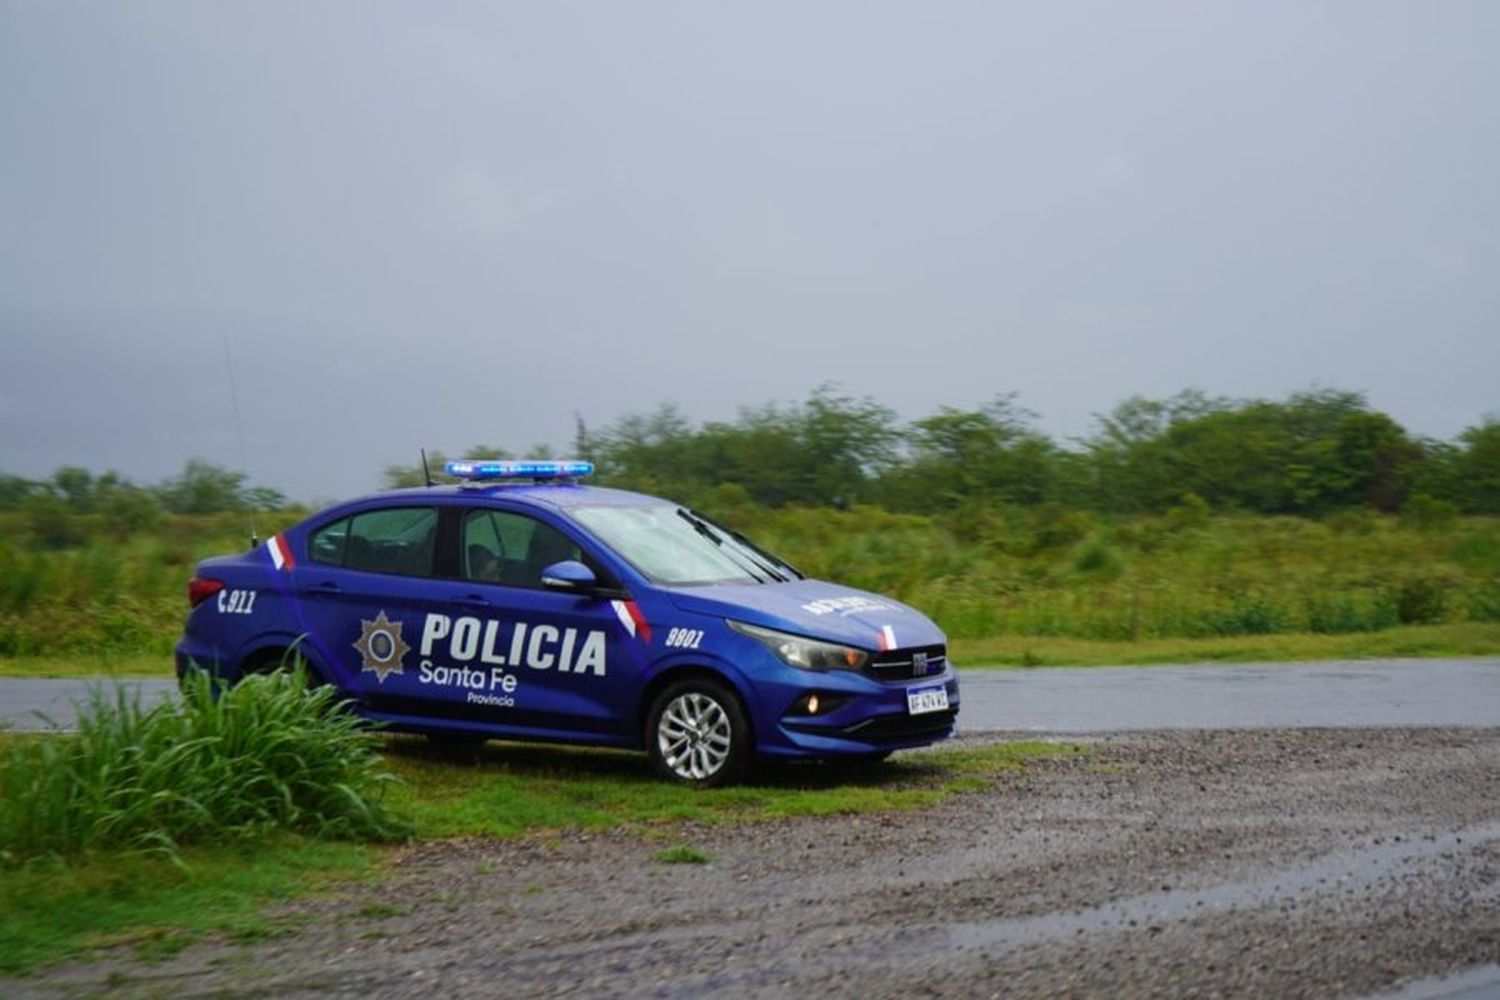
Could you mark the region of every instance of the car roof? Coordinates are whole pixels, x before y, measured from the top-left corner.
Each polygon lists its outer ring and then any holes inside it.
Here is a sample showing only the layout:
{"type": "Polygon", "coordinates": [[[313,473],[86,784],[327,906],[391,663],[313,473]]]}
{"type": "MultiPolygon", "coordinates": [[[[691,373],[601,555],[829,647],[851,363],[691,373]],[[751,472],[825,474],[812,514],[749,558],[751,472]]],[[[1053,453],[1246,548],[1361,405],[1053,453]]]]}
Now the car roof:
{"type": "Polygon", "coordinates": [[[583,506],[637,506],[670,503],[661,498],[625,490],[568,483],[510,483],[442,485],[387,491],[369,495],[355,502],[395,497],[420,498],[445,497],[470,501],[492,498],[564,509],[583,506]]]}

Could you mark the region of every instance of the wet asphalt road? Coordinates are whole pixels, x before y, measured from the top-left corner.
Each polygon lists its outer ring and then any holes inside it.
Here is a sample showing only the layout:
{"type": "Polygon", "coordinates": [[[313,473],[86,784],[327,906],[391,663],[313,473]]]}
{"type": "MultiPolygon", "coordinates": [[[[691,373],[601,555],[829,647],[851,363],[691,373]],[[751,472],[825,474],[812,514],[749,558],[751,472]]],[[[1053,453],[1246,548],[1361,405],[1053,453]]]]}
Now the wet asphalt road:
{"type": "MultiPolygon", "coordinates": [[[[962,704],[960,724],[964,732],[1091,733],[1178,729],[1359,728],[1400,726],[1500,727],[1500,658],[1455,660],[1386,660],[1314,663],[1072,668],[1013,670],[967,669],[961,672],[962,704]]],[[[38,712],[65,728],[73,723],[72,703],[86,694],[86,681],[0,679],[0,722],[21,731],[49,728],[38,712]]],[[[174,681],[130,681],[147,701],[171,696],[174,681]]]]}
{"type": "Polygon", "coordinates": [[[1500,727],[1500,658],[1456,660],[1384,660],[1305,663],[962,671],[961,725],[965,730],[1076,733],[1179,729],[1359,728],[1399,726],[1500,727]]]}

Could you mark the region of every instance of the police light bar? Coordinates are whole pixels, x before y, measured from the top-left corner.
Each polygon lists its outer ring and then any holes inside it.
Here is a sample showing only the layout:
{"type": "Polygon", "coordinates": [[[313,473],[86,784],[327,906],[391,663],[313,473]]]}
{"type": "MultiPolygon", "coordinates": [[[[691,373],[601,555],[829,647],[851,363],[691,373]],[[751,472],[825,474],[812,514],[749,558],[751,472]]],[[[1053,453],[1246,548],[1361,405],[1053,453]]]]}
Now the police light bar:
{"type": "Polygon", "coordinates": [[[517,461],[449,461],[444,467],[448,475],[470,481],[517,479],[529,479],[533,480],[574,478],[591,475],[596,470],[592,462],[571,460],[554,461],[521,460],[517,461]]]}

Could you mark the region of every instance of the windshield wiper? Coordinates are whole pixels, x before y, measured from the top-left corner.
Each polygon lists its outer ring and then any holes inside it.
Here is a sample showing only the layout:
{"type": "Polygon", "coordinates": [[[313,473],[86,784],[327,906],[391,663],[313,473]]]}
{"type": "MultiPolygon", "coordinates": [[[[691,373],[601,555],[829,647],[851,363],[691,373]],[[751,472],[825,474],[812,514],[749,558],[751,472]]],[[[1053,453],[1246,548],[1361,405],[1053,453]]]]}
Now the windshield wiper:
{"type": "Polygon", "coordinates": [[[785,569],[798,579],[805,579],[806,575],[790,564],[774,556],[762,549],[741,533],[711,521],[717,529],[725,532],[750,552],[759,558],[761,562],[767,564],[768,571],[784,582],[792,579],[780,570],[785,569]]]}
{"type": "Polygon", "coordinates": [[[697,532],[710,540],[717,546],[722,546],[722,540],[699,518],[684,508],[677,507],[675,513],[692,526],[697,532]]]}
{"type": "Polygon", "coordinates": [[[767,581],[747,565],[743,556],[733,548],[726,548],[723,539],[704,521],[686,509],[679,507],[676,510],[677,515],[691,525],[698,533],[706,538],[719,548],[746,573],[759,584],[767,581]]]}
{"type": "MultiPolygon", "coordinates": [[[[768,556],[742,535],[694,512],[683,512],[695,521],[700,531],[708,530],[728,538],[737,544],[729,547],[731,551],[754,564],[773,579],[779,582],[787,582],[790,578],[776,568],[774,559],[768,556]]],[[[714,542],[724,548],[723,538],[714,537],[714,542]]]]}

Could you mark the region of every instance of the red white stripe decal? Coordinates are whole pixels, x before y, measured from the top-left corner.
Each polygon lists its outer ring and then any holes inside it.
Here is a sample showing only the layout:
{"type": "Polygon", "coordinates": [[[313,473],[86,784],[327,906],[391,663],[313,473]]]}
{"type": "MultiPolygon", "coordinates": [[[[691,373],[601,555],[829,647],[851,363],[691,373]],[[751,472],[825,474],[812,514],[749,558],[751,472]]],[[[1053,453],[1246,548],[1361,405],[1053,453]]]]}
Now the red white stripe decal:
{"type": "Polygon", "coordinates": [[[611,604],[617,616],[628,633],[633,637],[639,637],[644,643],[649,643],[651,638],[651,629],[641,613],[637,604],[633,601],[613,600],[611,604]]]}
{"type": "Polygon", "coordinates": [[[295,561],[290,548],[282,534],[278,533],[267,540],[267,548],[273,563],[278,570],[289,571],[295,566],[295,561]]]}
{"type": "Polygon", "coordinates": [[[896,648],[897,644],[893,629],[889,624],[882,627],[879,638],[879,651],[888,651],[896,648]]]}
{"type": "Polygon", "coordinates": [[[626,607],[626,602],[618,600],[614,600],[610,602],[613,609],[617,616],[628,633],[633,637],[636,633],[636,627],[634,619],[629,613],[626,607]]]}

